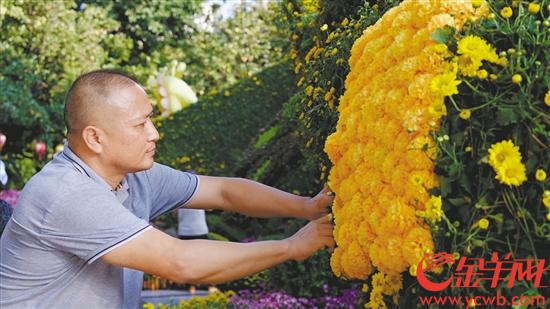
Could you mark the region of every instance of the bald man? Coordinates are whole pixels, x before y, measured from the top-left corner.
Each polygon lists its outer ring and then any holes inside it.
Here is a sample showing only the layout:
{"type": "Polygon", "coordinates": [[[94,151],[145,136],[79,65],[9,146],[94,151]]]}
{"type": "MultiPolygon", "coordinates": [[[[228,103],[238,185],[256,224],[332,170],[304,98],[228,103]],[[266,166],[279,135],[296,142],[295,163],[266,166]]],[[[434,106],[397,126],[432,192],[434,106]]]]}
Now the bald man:
{"type": "Polygon", "coordinates": [[[179,283],[220,283],[250,275],[288,260],[303,260],[325,247],[334,247],[333,228],[326,210],[332,201],[332,195],[326,188],[313,198],[296,196],[246,179],[203,176],[182,172],[154,162],[155,148],[159,135],[150,119],[153,109],[143,88],[131,78],[115,71],[101,70],[81,75],[68,90],[65,111],[69,145],[26,184],[13,215],[0,240],[0,308],[138,308],[143,272],[160,276],[179,283]],[[309,223],[292,236],[282,240],[239,243],[205,240],[178,240],[152,227],[149,222],[159,215],[179,207],[194,209],[220,209],[260,217],[293,217],[309,219],[309,223]]]}

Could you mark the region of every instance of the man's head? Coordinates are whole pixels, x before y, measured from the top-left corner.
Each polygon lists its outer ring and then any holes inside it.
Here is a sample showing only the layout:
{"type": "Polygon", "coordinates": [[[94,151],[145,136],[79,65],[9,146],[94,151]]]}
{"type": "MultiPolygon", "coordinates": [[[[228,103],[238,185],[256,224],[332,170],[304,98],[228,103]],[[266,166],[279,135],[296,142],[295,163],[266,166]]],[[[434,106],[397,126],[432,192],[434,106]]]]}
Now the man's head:
{"type": "Polygon", "coordinates": [[[67,93],[65,109],[65,120],[68,132],[69,145],[78,154],[99,163],[104,168],[123,174],[151,168],[153,161],[155,144],[159,137],[158,133],[150,119],[153,110],[145,91],[135,80],[124,74],[113,70],[97,70],[82,75],[76,79],[67,93]]]}

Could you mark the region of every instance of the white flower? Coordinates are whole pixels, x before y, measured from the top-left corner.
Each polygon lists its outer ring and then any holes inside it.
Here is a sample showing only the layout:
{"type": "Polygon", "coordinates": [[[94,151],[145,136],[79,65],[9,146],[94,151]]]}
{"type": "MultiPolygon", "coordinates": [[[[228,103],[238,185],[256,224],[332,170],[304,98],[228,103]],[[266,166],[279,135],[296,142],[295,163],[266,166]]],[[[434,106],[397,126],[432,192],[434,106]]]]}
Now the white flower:
{"type": "Polygon", "coordinates": [[[182,109],[198,101],[198,99],[196,95],[189,85],[182,80],[176,77],[159,73],[157,78],[159,99],[159,107],[161,111],[161,115],[165,117],[182,109]]]}

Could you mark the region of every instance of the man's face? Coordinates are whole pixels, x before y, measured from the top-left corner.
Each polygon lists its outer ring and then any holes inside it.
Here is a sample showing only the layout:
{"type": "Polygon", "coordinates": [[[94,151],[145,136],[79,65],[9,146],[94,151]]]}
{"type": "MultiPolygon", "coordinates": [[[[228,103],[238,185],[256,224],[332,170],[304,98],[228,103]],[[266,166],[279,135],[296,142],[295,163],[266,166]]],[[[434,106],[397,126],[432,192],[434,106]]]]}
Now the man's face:
{"type": "Polygon", "coordinates": [[[105,125],[106,140],[103,149],[103,158],[108,165],[122,173],[130,173],[148,169],[152,167],[154,161],[155,147],[156,142],[160,137],[150,118],[153,112],[152,107],[146,94],[141,87],[137,85],[125,88],[112,95],[113,104],[108,107],[105,115],[107,122],[105,125]]]}

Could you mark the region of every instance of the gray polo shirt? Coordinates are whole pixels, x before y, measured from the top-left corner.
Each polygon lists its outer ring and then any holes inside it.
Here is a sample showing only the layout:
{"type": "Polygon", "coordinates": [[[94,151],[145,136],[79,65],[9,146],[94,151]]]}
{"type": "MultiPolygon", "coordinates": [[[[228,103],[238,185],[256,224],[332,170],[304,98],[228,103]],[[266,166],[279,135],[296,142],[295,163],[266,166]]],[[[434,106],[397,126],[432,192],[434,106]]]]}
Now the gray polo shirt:
{"type": "Polygon", "coordinates": [[[66,146],[64,151],[58,155],[26,184],[16,205],[12,219],[8,223],[0,240],[0,308],[138,308],[143,276],[141,272],[108,264],[98,258],[150,228],[149,221],[163,213],[184,205],[191,200],[198,187],[198,176],[179,171],[157,163],[149,170],[127,175],[115,191],[66,146]]]}

